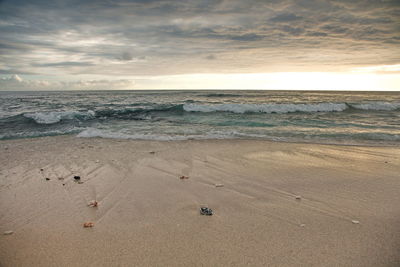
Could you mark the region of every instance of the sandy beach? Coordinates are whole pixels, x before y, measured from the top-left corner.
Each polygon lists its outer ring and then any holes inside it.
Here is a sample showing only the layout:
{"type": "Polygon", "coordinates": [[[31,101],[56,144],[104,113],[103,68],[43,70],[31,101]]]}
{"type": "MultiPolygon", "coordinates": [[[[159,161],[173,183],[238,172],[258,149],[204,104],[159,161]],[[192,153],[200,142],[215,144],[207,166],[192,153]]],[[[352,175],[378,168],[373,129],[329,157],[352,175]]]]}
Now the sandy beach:
{"type": "Polygon", "coordinates": [[[77,138],[72,135],[40,138],[0,141],[0,266],[400,266],[400,147],[347,146],[285,143],[251,140],[197,140],[164,142],[102,139],[98,138],[77,138]],[[214,211],[214,216],[201,216],[198,210],[203,204],[214,211]],[[94,222],[94,228],[83,228],[84,222],[94,222]],[[88,203],[93,200],[98,201],[98,207],[89,207],[88,203]],[[80,176],[81,184],[74,180],[74,176],[80,176]],[[8,235],[2,234],[6,231],[14,231],[8,235]],[[190,178],[179,179],[183,175],[190,178]]]}

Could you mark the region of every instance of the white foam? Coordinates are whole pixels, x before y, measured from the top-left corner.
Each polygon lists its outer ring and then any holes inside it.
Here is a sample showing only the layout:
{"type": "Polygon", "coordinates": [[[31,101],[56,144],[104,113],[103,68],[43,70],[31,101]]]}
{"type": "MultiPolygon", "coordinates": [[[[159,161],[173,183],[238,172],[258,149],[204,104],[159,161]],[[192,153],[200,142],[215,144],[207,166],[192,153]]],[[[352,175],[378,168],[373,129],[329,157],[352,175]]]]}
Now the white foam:
{"type": "Polygon", "coordinates": [[[203,135],[199,134],[198,135],[194,134],[188,135],[168,135],[146,134],[131,134],[115,131],[105,130],[93,128],[89,128],[77,134],[77,137],[85,138],[98,137],[102,138],[119,139],[145,140],[169,141],[178,140],[188,140],[195,139],[199,140],[204,139],[229,139],[238,138],[244,135],[234,131],[230,131],[224,132],[216,131],[208,133],[203,135]]]}
{"type": "Polygon", "coordinates": [[[93,128],[88,128],[77,135],[77,137],[89,138],[93,137],[97,137],[115,139],[121,139],[154,140],[164,141],[175,140],[185,140],[187,139],[183,136],[169,136],[165,135],[143,134],[128,134],[121,132],[112,131],[93,128]]]}
{"type": "Polygon", "coordinates": [[[352,107],[357,109],[366,110],[389,111],[393,110],[400,109],[400,102],[392,102],[394,103],[386,102],[380,102],[376,101],[378,102],[371,102],[359,104],[351,104],[352,107]]]}
{"type": "Polygon", "coordinates": [[[184,110],[190,112],[215,112],[219,111],[237,113],[279,113],[302,112],[338,112],[347,109],[347,105],[344,103],[318,103],[314,104],[225,104],[209,105],[187,104],[183,106],[184,110]]]}
{"type": "Polygon", "coordinates": [[[24,114],[24,117],[33,119],[36,123],[43,124],[52,124],[60,122],[62,120],[74,119],[78,116],[84,118],[93,118],[95,114],[95,112],[91,110],[90,110],[86,112],[73,111],[49,112],[44,112],[28,113],[24,114]]]}

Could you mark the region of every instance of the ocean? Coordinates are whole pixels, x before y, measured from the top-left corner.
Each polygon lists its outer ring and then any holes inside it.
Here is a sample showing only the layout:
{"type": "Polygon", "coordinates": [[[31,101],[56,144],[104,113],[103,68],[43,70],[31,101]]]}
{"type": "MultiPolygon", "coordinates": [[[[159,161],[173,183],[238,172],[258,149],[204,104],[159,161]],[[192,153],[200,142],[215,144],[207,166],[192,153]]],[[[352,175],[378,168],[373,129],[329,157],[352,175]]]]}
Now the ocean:
{"type": "Polygon", "coordinates": [[[69,134],[81,138],[99,137],[106,138],[150,140],[225,139],[261,139],[286,142],[304,142],[338,144],[360,144],[381,145],[400,144],[400,92],[394,92],[268,91],[233,91],[219,90],[207,91],[199,90],[195,91],[173,90],[175,91],[85,91],[41,92],[0,92],[0,139],[29,138],[69,134]]]}

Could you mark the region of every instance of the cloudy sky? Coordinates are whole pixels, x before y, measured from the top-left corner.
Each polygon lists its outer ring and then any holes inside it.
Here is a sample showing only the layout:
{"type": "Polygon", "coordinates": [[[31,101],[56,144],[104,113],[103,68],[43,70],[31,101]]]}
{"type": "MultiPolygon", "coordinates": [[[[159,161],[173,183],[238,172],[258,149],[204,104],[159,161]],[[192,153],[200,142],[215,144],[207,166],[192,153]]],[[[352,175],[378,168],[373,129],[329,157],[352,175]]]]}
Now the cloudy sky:
{"type": "Polygon", "coordinates": [[[363,0],[359,1],[339,0],[178,0],[129,0],[113,1],[109,0],[45,1],[0,0],[0,90],[120,89],[316,89],[400,90],[400,0],[363,0]]]}

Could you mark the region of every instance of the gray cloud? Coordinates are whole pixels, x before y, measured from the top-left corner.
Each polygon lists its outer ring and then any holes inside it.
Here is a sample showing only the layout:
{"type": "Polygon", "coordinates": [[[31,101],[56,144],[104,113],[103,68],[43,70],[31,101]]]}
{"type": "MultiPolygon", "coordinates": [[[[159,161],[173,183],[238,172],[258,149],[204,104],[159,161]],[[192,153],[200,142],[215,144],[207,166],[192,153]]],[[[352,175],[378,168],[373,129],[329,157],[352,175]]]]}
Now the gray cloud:
{"type": "Polygon", "coordinates": [[[392,64],[400,62],[400,23],[398,18],[400,7],[399,1],[290,0],[256,1],[225,0],[213,1],[188,0],[184,1],[163,0],[109,1],[104,0],[90,1],[37,1],[5,0],[0,3],[0,74],[12,73],[49,75],[90,74],[103,75],[158,75],[188,73],[215,72],[227,73],[232,72],[305,71],[337,71],[359,66],[392,64]]]}
{"type": "Polygon", "coordinates": [[[92,66],[95,64],[91,62],[85,62],[81,61],[77,62],[70,61],[66,61],[67,62],[44,63],[38,63],[32,64],[32,66],[37,67],[68,67],[75,66],[79,67],[86,66],[92,66]]]}
{"type": "Polygon", "coordinates": [[[295,15],[297,14],[289,13],[282,13],[284,14],[280,14],[271,18],[270,21],[275,22],[290,22],[297,21],[302,19],[302,17],[295,15]]]}
{"type": "Polygon", "coordinates": [[[125,61],[129,61],[133,59],[133,55],[131,53],[124,51],[126,52],[122,52],[122,54],[117,57],[120,60],[125,61]]]}
{"type": "Polygon", "coordinates": [[[210,60],[215,60],[216,58],[216,56],[212,54],[211,55],[207,55],[205,58],[205,59],[210,60]]]}
{"type": "Polygon", "coordinates": [[[81,80],[69,82],[52,81],[42,80],[25,80],[20,77],[21,76],[15,75],[14,75],[0,79],[0,90],[8,90],[12,91],[17,90],[66,90],[64,89],[73,90],[104,90],[127,89],[133,89],[135,85],[135,81],[127,79],[109,80],[89,80],[81,81],[81,80]]]}

